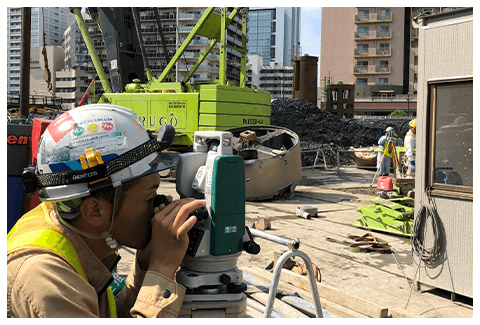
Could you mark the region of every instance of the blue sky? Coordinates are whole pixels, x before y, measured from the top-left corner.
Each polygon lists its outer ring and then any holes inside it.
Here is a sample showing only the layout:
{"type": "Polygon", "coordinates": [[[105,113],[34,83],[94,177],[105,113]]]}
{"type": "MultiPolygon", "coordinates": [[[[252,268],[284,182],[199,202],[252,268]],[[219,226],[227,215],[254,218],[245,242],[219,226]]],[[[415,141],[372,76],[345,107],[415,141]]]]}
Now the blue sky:
{"type": "Polygon", "coordinates": [[[321,7],[301,7],[301,40],[302,54],[308,54],[311,56],[318,56],[320,60],[321,23],[321,7]]]}
{"type": "Polygon", "coordinates": [[[301,35],[300,39],[302,50],[302,54],[308,54],[311,56],[318,56],[317,81],[317,86],[321,85],[320,84],[320,71],[321,29],[321,15],[322,7],[301,7],[301,29],[300,27],[301,35]]]}

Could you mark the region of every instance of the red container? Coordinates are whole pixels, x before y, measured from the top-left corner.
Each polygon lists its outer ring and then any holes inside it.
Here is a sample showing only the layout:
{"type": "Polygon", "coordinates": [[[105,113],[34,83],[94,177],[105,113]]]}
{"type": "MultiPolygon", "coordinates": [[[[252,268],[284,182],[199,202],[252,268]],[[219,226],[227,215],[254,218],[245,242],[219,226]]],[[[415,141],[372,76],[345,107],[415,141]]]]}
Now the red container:
{"type": "Polygon", "coordinates": [[[378,178],[377,185],[377,189],[380,190],[385,191],[389,191],[393,190],[393,178],[391,177],[385,176],[381,176],[378,178]]]}
{"type": "Polygon", "coordinates": [[[37,158],[38,148],[41,136],[49,125],[54,121],[50,120],[38,118],[34,118],[33,122],[32,135],[32,159],[31,164],[35,164],[35,162],[37,158]]]}
{"type": "MultiPolygon", "coordinates": [[[[39,144],[41,136],[49,125],[54,121],[50,120],[38,118],[34,118],[32,132],[32,138],[31,145],[32,149],[31,156],[32,157],[31,162],[32,166],[36,163],[39,144]]],[[[29,198],[30,200],[30,210],[31,210],[38,206],[41,202],[38,197],[38,191],[33,196],[29,198]]]]}

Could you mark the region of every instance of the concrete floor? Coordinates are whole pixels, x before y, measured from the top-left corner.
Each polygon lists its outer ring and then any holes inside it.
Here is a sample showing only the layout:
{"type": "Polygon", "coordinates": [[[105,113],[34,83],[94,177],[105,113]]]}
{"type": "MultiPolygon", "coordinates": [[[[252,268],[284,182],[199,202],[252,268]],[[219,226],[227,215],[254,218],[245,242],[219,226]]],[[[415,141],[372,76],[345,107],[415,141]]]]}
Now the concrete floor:
{"type": "MultiPolygon", "coordinates": [[[[371,204],[368,200],[374,197],[374,191],[370,187],[374,174],[372,170],[364,170],[353,168],[344,168],[339,171],[304,170],[301,185],[296,188],[295,196],[290,200],[271,200],[246,203],[246,225],[250,226],[256,221],[262,218],[270,219],[272,228],[266,232],[279,236],[300,241],[300,250],[306,253],[314,264],[321,269],[322,283],[349,294],[412,317],[433,318],[473,318],[473,300],[457,296],[457,300],[452,301],[449,293],[439,289],[423,286],[420,291],[411,290],[410,283],[417,269],[413,261],[409,238],[378,232],[369,232],[389,242],[394,254],[366,253],[357,253],[349,251],[347,246],[327,241],[327,237],[343,240],[349,240],[348,235],[362,236],[369,231],[351,225],[360,215],[356,209],[361,206],[371,204]],[[314,206],[318,208],[318,216],[310,219],[299,218],[295,214],[297,206],[314,206]]],[[[273,252],[285,250],[284,246],[257,237],[256,241],[261,247],[261,252],[257,255],[250,255],[244,252],[238,260],[237,266],[241,268],[253,265],[265,269],[273,260],[273,252]]],[[[121,249],[122,259],[118,267],[119,275],[126,276],[130,269],[134,253],[129,249],[121,249]]],[[[172,195],[178,199],[173,182],[162,182],[157,193],[172,195]]]]}

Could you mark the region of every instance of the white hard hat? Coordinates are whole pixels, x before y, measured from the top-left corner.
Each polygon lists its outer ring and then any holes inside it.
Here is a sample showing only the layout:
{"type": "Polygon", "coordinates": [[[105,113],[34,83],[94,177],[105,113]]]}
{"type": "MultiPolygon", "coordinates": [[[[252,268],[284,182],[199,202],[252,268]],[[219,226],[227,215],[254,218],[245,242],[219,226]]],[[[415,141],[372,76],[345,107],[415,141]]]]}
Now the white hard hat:
{"type": "Polygon", "coordinates": [[[393,127],[389,126],[391,127],[387,127],[386,132],[392,131],[393,134],[395,132],[393,127]]]}
{"type": "Polygon", "coordinates": [[[99,189],[116,187],[128,181],[176,166],[179,154],[160,151],[169,147],[173,142],[175,132],[171,125],[163,125],[156,140],[152,134],[144,128],[133,111],[123,107],[106,104],[95,104],[82,106],[66,112],[59,116],[50,124],[41,137],[38,151],[36,168],[31,166],[25,169],[23,176],[26,193],[39,189],[39,198],[43,201],[61,201],[84,197],[99,189]]]}

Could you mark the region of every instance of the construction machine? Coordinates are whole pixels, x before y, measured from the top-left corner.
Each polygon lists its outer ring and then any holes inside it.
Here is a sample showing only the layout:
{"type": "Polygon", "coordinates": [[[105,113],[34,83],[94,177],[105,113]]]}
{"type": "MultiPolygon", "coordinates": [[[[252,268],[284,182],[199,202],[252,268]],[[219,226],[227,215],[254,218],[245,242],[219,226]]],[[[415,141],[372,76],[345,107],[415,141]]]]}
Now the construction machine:
{"type": "Polygon", "coordinates": [[[235,130],[247,131],[255,129],[260,136],[266,133],[281,133],[276,138],[285,140],[271,149],[280,149],[264,158],[260,156],[254,160],[245,159],[245,175],[247,182],[247,199],[258,200],[277,196],[291,198],[301,178],[300,148],[297,135],[290,131],[281,130],[270,127],[271,97],[269,92],[246,87],[246,70],[247,56],[246,41],[248,8],[238,7],[216,9],[212,7],[207,8],[173,56],[171,57],[165,45],[163,30],[157,8],[89,8],[88,11],[98,23],[105,44],[107,64],[111,83],[107,78],[79,8],[72,8],[101,83],[105,91],[98,101],[105,103],[110,103],[132,109],[146,128],[155,133],[163,124],[171,124],[176,130],[174,145],[176,151],[191,151],[193,144],[193,136],[196,131],[220,131],[231,130],[235,137],[241,137],[235,130]],[[153,77],[147,60],[143,43],[140,12],[145,12],[154,16],[160,36],[167,65],[158,78],[153,77]],[[203,53],[194,53],[198,58],[192,66],[187,65],[188,72],[182,80],[175,80],[173,69],[179,60],[193,52],[185,52],[191,43],[198,42],[200,36],[209,39],[203,53]],[[232,81],[227,81],[227,51],[235,51],[241,55],[239,85],[232,81]],[[211,63],[211,57],[218,58],[218,80],[197,80],[190,82],[196,71],[205,68],[204,61],[211,63]],[[241,41],[227,35],[227,29],[238,31],[231,23],[241,21],[241,41]],[[278,177],[275,171],[287,177],[278,177]],[[211,53],[214,48],[218,55],[211,53]],[[269,128],[264,130],[254,128],[269,128]]]}
{"type": "Polygon", "coordinates": [[[174,146],[193,146],[193,132],[198,131],[219,131],[247,125],[269,125],[271,98],[269,92],[246,87],[246,70],[247,56],[246,41],[248,8],[220,8],[220,13],[216,12],[213,7],[208,7],[171,59],[166,48],[160,18],[156,8],[116,8],[88,8],[93,18],[98,22],[105,45],[111,84],[109,83],[82,16],[79,8],[70,8],[74,14],[105,93],[100,97],[99,102],[115,104],[132,109],[137,115],[147,129],[154,131],[158,130],[161,124],[171,124],[176,130],[174,146]],[[153,77],[149,67],[143,42],[140,24],[140,12],[146,10],[153,11],[168,64],[158,78],[153,77]],[[182,80],[175,80],[173,69],[188,47],[199,35],[210,40],[203,53],[198,53],[198,60],[191,66],[187,66],[188,72],[182,80]],[[212,57],[211,51],[218,44],[219,54],[218,80],[206,80],[189,82],[206,58],[212,57]],[[227,62],[227,50],[239,52],[241,56],[239,85],[226,80],[227,62]],[[227,39],[227,29],[238,16],[242,23],[242,41],[227,39]]]}

